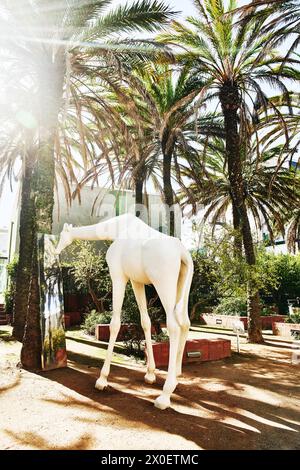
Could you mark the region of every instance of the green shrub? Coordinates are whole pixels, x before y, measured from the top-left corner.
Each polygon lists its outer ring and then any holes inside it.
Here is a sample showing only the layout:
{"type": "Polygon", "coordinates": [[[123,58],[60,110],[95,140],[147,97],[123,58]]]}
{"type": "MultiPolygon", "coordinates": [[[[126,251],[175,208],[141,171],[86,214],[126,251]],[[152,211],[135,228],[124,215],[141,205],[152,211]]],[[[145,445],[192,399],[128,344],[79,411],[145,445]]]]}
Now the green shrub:
{"type": "Polygon", "coordinates": [[[133,290],[130,284],[128,284],[126,288],[124,300],[122,309],[121,320],[122,323],[130,324],[134,324],[140,326],[141,326],[139,309],[135,298],[133,290]]]}
{"type": "MultiPolygon", "coordinates": [[[[125,337],[124,344],[126,353],[138,357],[143,357],[144,355],[142,344],[144,340],[144,333],[141,325],[140,312],[131,286],[129,284],[126,289],[125,297],[122,311],[121,322],[130,325],[125,337]]],[[[148,311],[152,324],[158,325],[160,322],[165,321],[165,313],[159,308],[151,306],[153,307],[148,307],[148,311]]]]}
{"type": "Polygon", "coordinates": [[[4,292],[4,299],[5,311],[7,315],[12,316],[13,316],[14,306],[15,291],[10,285],[4,292]]]}
{"type": "Polygon", "coordinates": [[[95,331],[97,323],[98,324],[109,324],[111,320],[111,317],[112,313],[107,311],[100,313],[93,309],[90,313],[86,314],[84,322],[82,326],[84,330],[87,334],[94,335],[95,335],[95,331]]]}
{"type": "Polygon", "coordinates": [[[7,264],[6,268],[7,270],[8,277],[9,283],[8,281],[8,286],[4,293],[4,298],[5,310],[6,314],[12,317],[13,316],[15,296],[16,290],[16,280],[18,264],[18,257],[15,256],[11,262],[7,264]]]}
{"type": "Polygon", "coordinates": [[[233,305],[230,306],[227,299],[237,299],[232,302],[236,303],[237,309],[245,312],[246,301],[249,283],[253,291],[257,290],[261,294],[266,295],[278,287],[278,274],[275,261],[273,256],[268,254],[264,246],[260,245],[256,245],[256,254],[257,262],[255,266],[249,266],[246,261],[242,253],[237,253],[235,248],[234,241],[236,233],[227,227],[216,236],[205,235],[202,247],[193,253],[194,269],[194,273],[189,300],[190,300],[190,309],[191,319],[197,319],[198,315],[204,311],[209,307],[215,307],[219,299],[226,299],[220,308],[227,310],[227,304],[231,311],[236,311],[233,305]],[[245,299],[241,305],[238,299],[245,299]]]}
{"type": "Polygon", "coordinates": [[[169,337],[167,333],[163,332],[159,333],[161,334],[156,334],[152,336],[152,339],[156,342],[165,342],[169,341],[169,337]]]}
{"type": "Polygon", "coordinates": [[[292,312],[286,320],[287,323],[295,323],[299,324],[300,322],[300,308],[295,308],[294,306],[293,310],[293,314],[292,312]]]}
{"type": "MultiPolygon", "coordinates": [[[[245,297],[225,297],[220,300],[220,302],[217,307],[213,308],[213,313],[219,315],[230,315],[243,316],[247,316],[247,301],[245,297]]],[[[273,308],[269,305],[262,305],[261,310],[261,316],[269,316],[274,314],[273,308]]]]}
{"type": "Polygon", "coordinates": [[[142,346],[144,339],[144,335],[143,330],[140,324],[129,324],[128,329],[124,334],[124,338],[123,343],[125,347],[125,353],[136,357],[140,357],[140,358],[144,357],[144,352],[142,346]]]}
{"type": "Polygon", "coordinates": [[[77,292],[83,294],[89,293],[95,309],[99,312],[103,312],[111,309],[112,285],[107,264],[105,258],[109,242],[104,243],[101,249],[95,242],[83,241],[75,241],[71,246],[67,248],[65,255],[69,262],[63,262],[63,280],[65,292],[73,293],[77,292]]]}
{"type": "Polygon", "coordinates": [[[213,309],[213,313],[217,315],[228,315],[247,316],[247,303],[246,298],[242,297],[225,297],[220,300],[220,301],[219,305],[213,309]]]}
{"type": "Polygon", "coordinates": [[[300,296],[300,254],[295,255],[287,254],[281,254],[279,255],[272,255],[276,269],[278,278],[279,279],[278,284],[271,292],[272,297],[278,307],[281,314],[288,313],[288,299],[294,299],[300,296]]]}
{"type": "Polygon", "coordinates": [[[261,316],[269,316],[274,315],[274,310],[273,310],[271,305],[263,305],[261,309],[261,316]]]}
{"type": "Polygon", "coordinates": [[[218,263],[215,256],[212,256],[212,253],[208,253],[205,248],[204,249],[192,252],[192,256],[194,265],[194,273],[189,298],[189,310],[191,313],[191,318],[197,320],[199,315],[209,307],[216,305],[218,297],[218,292],[217,285],[218,281],[217,272],[217,265],[218,263]]]}

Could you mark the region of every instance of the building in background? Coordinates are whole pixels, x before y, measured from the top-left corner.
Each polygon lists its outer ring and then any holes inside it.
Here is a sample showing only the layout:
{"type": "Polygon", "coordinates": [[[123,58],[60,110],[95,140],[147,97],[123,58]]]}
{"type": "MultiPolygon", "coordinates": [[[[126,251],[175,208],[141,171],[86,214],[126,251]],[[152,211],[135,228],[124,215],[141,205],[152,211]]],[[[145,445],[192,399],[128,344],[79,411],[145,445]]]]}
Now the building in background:
{"type": "Polygon", "coordinates": [[[9,251],[9,231],[7,227],[1,227],[0,230],[0,303],[2,303],[3,299],[3,294],[6,288],[7,281],[7,277],[6,266],[8,261],[9,251]]]}

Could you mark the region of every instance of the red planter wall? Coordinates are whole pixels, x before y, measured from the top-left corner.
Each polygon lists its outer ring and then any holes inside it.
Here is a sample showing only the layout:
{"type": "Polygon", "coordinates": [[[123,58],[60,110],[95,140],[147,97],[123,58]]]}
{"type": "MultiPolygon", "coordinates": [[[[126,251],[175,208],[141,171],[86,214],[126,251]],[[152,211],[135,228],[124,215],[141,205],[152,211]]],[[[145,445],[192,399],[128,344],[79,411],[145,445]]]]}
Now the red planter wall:
{"type": "MultiPolygon", "coordinates": [[[[96,324],[95,335],[96,339],[100,341],[108,342],[109,341],[110,333],[110,325],[108,324],[98,324],[97,326],[96,324]]],[[[124,324],[120,326],[120,330],[118,334],[116,342],[117,341],[123,341],[126,333],[128,332],[128,325],[124,324]]]]}
{"type": "Polygon", "coordinates": [[[273,315],[271,316],[263,316],[261,317],[262,323],[262,329],[273,329],[273,327],[274,323],[279,322],[284,322],[284,320],[288,317],[284,315],[273,315]]]}
{"type": "Polygon", "coordinates": [[[291,334],[291,330],[296,330],[300,332],[300,324],[285,323],[279,322],[274,322],[273,327],[273,334],[276,335],[285,337],[290,339],[294,339],[293,338],[291,334]]]}
{"type": "MultiPolygon", "coordinates": [[[[233,322],[238,320],[243,322],[246,331],[247,328],[247,317],[242,317],[226,315],[218,315],[206,313],[201,316],[203,320],[203,324],[210,326],[214,326],[232,329],[233,322]]],[[[262,325],[262,329],[272,329],[274,322],[283,322],[287,317],[283,315],[273,315],[269,316],[261,316],[262,325]]]]}
{"type": "MultiPolygon", "coordinates": [[[[108,324],[98,324],[97,326],[96,324],[95,335],[96,339],[100,341],[108,342],[109,341],[110,331],[110,325],[108,324]]],[[[122,324],[120,328],[120,330],[117,337],[117,341],[124,341],[128,336],[128,332],[130,329],[130,325],[126,324],[122,324]]],[[[151,328],[151,333],[155,335],[155,330],[153,326],[151,328]]]]}
{"type": "MultiPolygon", "coordinates": [[[[231,353],[231,341],[224,339],[214,339],[210,340],[204,339],[197,339],[193,340],[188,340],[184,351],[183,360],[183,364],[223,359],[223,358],[230,357],[231,353]],[[200,351],[201,355],[200,357],[189,357],[187,353],[193,352],[197,352],[200,351]]],[[[161,367],[168,366],[169,356],[169,342],[153,343],[153,350],[155,362],[157,367],[161,367]]]]}
{"type": "Polygon", "coordinates": [[[68,314],[64,314],[64,319],[65,329],[68,329],[71,325],[70,316],[68,314]]]}
{"type": "Polygon", "coordinates": [[[75,312],[67,312],[64,314],[65,322],[65,328],[70,328],[68,327],[78,325],[80,324],[82,320],[81,313],[77,311],[73,311],[75,312]]]}

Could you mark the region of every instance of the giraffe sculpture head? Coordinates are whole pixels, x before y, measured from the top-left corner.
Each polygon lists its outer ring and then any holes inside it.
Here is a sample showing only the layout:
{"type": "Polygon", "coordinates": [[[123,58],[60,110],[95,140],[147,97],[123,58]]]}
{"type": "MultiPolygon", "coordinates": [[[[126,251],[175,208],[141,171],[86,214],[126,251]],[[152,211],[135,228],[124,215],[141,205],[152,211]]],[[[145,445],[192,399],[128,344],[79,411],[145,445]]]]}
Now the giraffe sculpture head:
{"type": "Polygon", "coordinates": [[[71,232],[72,226],[72,224],[69,224],[65,223],[61,232],[59,241],[55,251],[56,254],[58,255],[68,246],[72,243],[73,239],[71,232]]]}

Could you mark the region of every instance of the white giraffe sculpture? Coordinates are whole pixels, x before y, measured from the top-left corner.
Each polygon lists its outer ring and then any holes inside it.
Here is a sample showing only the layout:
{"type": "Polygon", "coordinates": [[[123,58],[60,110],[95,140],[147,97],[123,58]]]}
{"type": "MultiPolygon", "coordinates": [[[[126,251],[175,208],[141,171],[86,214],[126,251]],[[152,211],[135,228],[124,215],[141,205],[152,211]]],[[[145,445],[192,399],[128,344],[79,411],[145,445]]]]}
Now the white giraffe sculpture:
{"type": "Polygon", "coordinates": [[[68,224],[64,225],[56,251],[57,255],[76,239],[85,240],[114,240],[107,252],[106,256],[113,287],[113,312],[110,327],[110,338],[105,361],[99,378],[96,382],[95,387],[100,390],[106,389],[114,345],[120,328],[120,319],[126,284],[130,279],[141,315],[141,323],[145,336],[147,351],[147,372],[145,376],[145,382],[151,384],[155,382],[155,363],[153,353],[151,337],[151,324],[147,309],[145,290],[145,285],[153,284],[165,309],[170,343],[168,371],[162,394],[155,401],[155,406],[160,409],[165,409],[170,406],[170,397],[177,385],[177,377],[181,375],[182,359],[190,324],[188,313],[188,299],[193,273],[193,262],[190,254],[178,238],[172,237],[161,233],[153,229],[132,214],[125,214],[91,226],[74,227],[68,224]]]}

